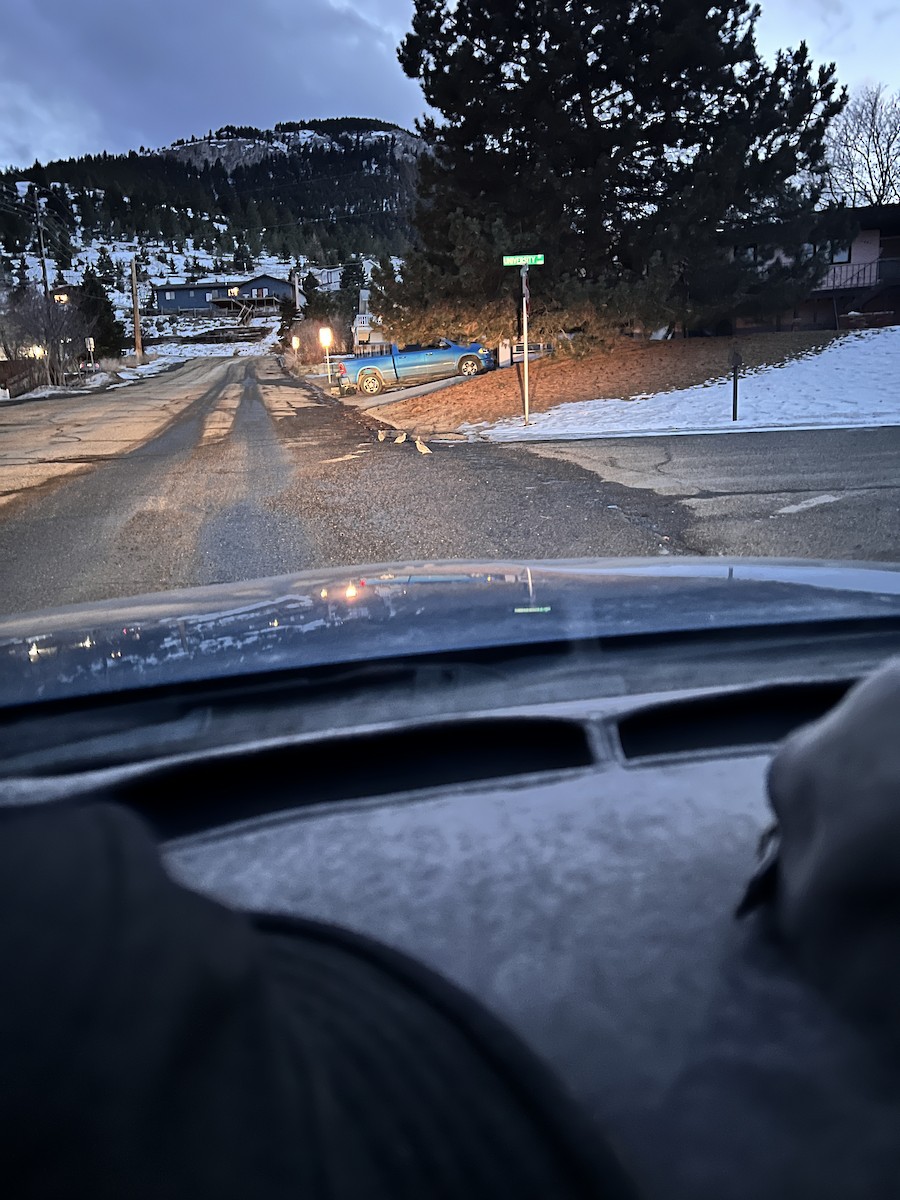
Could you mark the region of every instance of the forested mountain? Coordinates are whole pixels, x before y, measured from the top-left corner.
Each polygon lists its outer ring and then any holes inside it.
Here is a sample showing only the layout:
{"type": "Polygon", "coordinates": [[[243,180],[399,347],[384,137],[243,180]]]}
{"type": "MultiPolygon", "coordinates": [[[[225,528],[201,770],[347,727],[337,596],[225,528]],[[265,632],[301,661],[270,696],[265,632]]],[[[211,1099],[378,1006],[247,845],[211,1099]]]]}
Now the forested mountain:
{"type": "Polygon", "coordinates": [[[339,118],[331,120],[283,123],[270,130],[230,126],[153,151],[142,148],[123,155],[98,154],[11,170],[0,174],[0,244],[9,261],[35,248],[35,196],[39,196],[55,261],[65,267],[70,241],[150,241],[166,243],[179,252],[186,243],[216,260],[223,270],[238,269],[262,253],[326,264],[359,255],[403,254],[408,247],[420,141],[401,128],[365,118],[339,118]]]}

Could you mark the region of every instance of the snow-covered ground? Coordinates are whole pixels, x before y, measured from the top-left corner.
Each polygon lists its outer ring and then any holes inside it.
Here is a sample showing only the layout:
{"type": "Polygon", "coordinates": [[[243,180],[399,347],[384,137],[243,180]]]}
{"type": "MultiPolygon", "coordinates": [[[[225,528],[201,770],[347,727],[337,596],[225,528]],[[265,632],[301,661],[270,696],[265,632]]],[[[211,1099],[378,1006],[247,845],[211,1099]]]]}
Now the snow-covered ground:
{"type": "Polygon", "coordinates": [[[256,342],[210,342],[206,343],[162,342],[153,346],[152,351],[169,361],[190,359],[200,357],[254,357],[273,353],[278,339],[274,330],[266,339],[256,342]]]}
{"type": "MultiPolygon", "coordinates": [[[[114,264],[121,267],[122,289],[107,285],[107,290],[119,320],[125,325],[127,335],[132,337],[132,299],[130,287],[131,260],[137,256],[141,268],[150,278],[138,283],[139,302],[144,312],[151,306],[155,286],[165,283],[183,283],[189,281],[190,264],[195,261],[205,279],[238,280],[264,274],[287,280],[293,264],[280,257],[265,253],[254,258],[252,270],[237,272],[228,263],[224,272],[214,271],[214,257],[187,237],[181,252],[161,241],[86,239],[79,221],[72,239],[75,249],[72,270],[58,271],[51,250],[48,256],[49,276],[54,283],[60,280],[73,287],[80,284],[86,265],[96,269],[101,250],[105,248],[114,264]]],[[[174,336],[191,335],[205,327],[212,328],[228,322],[222,314],[211,315],[172,314],[147,318],[149,335],[164,333],[174,336]],[[158,319],[164,326],[158,330],[153,329],[158,319]]],[[[320,278],[320,286],[325,290],[335,290],[339,281],[339,268],[311,267],[304,258],[300,263],[301,275],[310,270],[320,278]]],[[[40,257],[28,251],[24,256],[29,280],[38,284],[42,278],[40,257]]],[[[362,258],[361,262],[368,276],[376,264],[376,259],[362,258]]]]}
{"type": "Polygon", "coordinates": [[[732,422],[732,380],[730,375],[699,386],[637,397],[633,400],[602,399],[558,405],[546,412],[532,414],[527,428],[521,418],[460,426],[471,440],[483,439],[492,441],[561,440],[607,437],[650,436],[791,428],[867,427],[900,424],[900,327],[847,333],[820,351],[812,351],[790,362],[748,370],[740,377],[738,422],[732,422]]]}
{"type": "Polygon", "coordinates": [[[101,371],[88,375],[76,386],[69,386],[64,389],[58,386],[43,387],[27,392],[12,400],[0,400],[0,404],[5,403],[17,404],[26,399],[38,399],[63,395],[86,395],[105,387],[108,391],[120,388],[166,371],[182,360],[172,356],[156,356],[153,360],[138,367],[123,366],[113,373],[101,371]]]}

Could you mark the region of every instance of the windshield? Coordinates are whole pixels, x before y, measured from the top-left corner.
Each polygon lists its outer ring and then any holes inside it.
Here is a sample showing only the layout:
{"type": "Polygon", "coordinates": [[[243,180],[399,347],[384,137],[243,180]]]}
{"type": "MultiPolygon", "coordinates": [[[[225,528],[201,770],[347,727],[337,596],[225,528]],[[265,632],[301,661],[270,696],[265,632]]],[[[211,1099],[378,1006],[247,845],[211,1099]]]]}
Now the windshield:
{"type": "Polygon", "coordinates": [[[4,114],[0,139],[0,629],[5,668],[32,667],[35,695],[109,685],[122,663],[189,656],[196,674],[289,660],[301,664],[439,646],[698,628],[822,615],[895,611],[895,579],[874,569],[900,562],[900,111],[894,58],[898,17],[858,5],[839,32],[829,6],[594,2],[575,6],[390,0],[338,23],[327,0],[310,0],[300,14],[194,7],[155,10],[136,57],[122,52],[101,3],[57,11],[51,37],[37,11],[22,9],[4,32],[4,114]],[[831,573],[794,595],[790,563],[825,563],[831,573]],[[783,597],[780,609],[757,605],[743,563],[783,597]],[[726,594],[699,583],[707,564],[735,585],[726,594]]]}

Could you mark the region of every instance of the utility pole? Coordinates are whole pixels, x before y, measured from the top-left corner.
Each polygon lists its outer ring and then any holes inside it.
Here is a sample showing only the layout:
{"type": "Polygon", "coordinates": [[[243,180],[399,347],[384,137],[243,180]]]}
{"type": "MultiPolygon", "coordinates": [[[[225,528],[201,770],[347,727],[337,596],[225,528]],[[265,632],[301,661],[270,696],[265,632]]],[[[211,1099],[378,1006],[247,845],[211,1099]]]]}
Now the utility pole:
{"type": "Polygon", "coordinates": [[[49,296],[49,288],[44,239],[37,188],[35,187],[34,197],[36,226],[38,238],[42,271],[42,279],[45,298],[49,296]]]}
{"type": "Polygon", "coordinates": [[[133,310],[134,340],[134,353],[139,365],[142,357],[142,341],[140,325],[140,314],[138,296],[137,277],[136,258],[132,258],[131,275],[133,310]]]}

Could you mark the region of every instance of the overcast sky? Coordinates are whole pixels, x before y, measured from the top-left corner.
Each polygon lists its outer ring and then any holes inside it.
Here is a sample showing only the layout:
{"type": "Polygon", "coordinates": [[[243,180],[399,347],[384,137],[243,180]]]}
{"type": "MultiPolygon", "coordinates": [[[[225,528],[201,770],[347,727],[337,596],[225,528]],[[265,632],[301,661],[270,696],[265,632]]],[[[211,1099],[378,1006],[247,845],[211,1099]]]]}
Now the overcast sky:
{"type": "MultiPolygon", "coordinates": [[[[409,26],[413,0],[278,0],[255,0],[238,5],[229,0],[154,0],[153,4],[104,0],[9,0],[0,29],[0,165],[26,165],[41,159],[160,145],[230,123],[270,127],[278,121],[342,115],[371,116],[410,127],[423,108],[419,86],[405,78],[396,60],[396,45],[409,26]]],[[[900,43],[900,6],[887,0],[765,0],[757,35],[767,57],[779,46],[793,46],[805,37],[816,62],[836,60],[841,80],[852,87],[868,81],[886,83],[892,91],[899,87],[897,47],[900,43]]]]}

